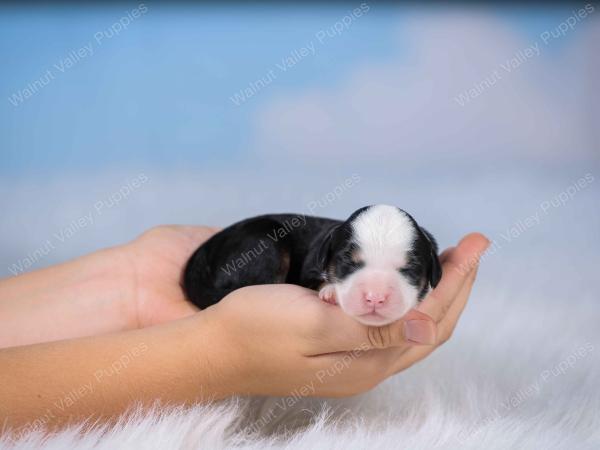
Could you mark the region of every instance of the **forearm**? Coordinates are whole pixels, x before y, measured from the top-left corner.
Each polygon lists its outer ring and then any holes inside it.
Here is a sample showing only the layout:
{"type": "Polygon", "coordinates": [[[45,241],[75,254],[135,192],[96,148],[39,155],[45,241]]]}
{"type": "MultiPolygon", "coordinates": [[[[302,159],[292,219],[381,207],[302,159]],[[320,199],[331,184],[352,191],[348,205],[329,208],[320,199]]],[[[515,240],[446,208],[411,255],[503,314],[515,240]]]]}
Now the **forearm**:
{"type": "Polygon", "coordinates": [[[0,348],[120,331],[132,328],[131,319],[134,314],[125,299],[132,297],[132,292],[128,292],[128,286],[132,285],[126,256],[115,248],[97,252],[59,265],[13,277],[0,280],[0,348]]]}
{"type": "Polygon", "coordinates": [[[235,392],[231,374],[226,372],[236,365],[225,360],[227,353],[218,351],[218,329],[205,311],[193,317],[149,328],[100,336],[11,348],[0,350],[0,422],[5,422],[16,434],[37,425],[50,429],[89,418],[104,420],[116,418],[134,404],[151,405],[156,401],[171,404],[187,404],[195,401],[222,398],[235,392]]]}

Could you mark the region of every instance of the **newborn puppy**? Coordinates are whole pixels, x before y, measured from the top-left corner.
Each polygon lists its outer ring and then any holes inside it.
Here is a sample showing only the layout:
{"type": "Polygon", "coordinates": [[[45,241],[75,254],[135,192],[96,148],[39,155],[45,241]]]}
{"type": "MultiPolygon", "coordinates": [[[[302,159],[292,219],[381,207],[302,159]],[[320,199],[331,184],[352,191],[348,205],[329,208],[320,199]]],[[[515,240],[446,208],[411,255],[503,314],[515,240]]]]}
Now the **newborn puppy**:
{"type": "Polygon", "coordinates": [[[397,320],[417,304],[439,281],[442,275],[435,239],[406,212],[393,206],[377,205],[364,207],[356,211],[345,221],[291,214],[271,214],[243,220],[217,233],[196,250],[188,262],[183,275],[183,286],[188,299],[202,309],[216,303],[235,289],[251,285],[281,283],[295,284],[319,291],[319,297],[327,302],[339,304],[343,311],[360,322],[369,325],[380,326],[397,320]]]}

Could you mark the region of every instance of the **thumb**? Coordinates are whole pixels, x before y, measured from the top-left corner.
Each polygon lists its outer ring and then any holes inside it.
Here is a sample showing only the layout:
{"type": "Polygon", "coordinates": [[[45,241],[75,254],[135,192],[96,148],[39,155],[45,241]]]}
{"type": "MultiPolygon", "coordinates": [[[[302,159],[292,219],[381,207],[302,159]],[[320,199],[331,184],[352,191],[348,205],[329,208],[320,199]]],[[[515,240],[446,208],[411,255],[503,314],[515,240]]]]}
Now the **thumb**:
{"type": "Polygon", "coordinates": [[[366,326],[365,329],[366,338],[365,342],[369,349],[381,349],[408,344],[427,345],[432,345],[436,342],[437,330],[436,324],[432,318],[421,312],[414,309],[410,311],[398,321],[380,327],[366,326]]]}
{"type": "Polygon", "coordinates": [[[323,310],[327,320],[318,321],[326,326],[319,326],[318,334],[320,337],[318,347],[314,352],[319,354],[343,351],[379,349],[404,345],[431,345],[436,342],[437,332],[437,326],[434,320],[426,314],[414,309],[410,311],[397,321],[380,327],[364,325],[342,312],[340,308],[330,305],[324,305],[323,310]]]}

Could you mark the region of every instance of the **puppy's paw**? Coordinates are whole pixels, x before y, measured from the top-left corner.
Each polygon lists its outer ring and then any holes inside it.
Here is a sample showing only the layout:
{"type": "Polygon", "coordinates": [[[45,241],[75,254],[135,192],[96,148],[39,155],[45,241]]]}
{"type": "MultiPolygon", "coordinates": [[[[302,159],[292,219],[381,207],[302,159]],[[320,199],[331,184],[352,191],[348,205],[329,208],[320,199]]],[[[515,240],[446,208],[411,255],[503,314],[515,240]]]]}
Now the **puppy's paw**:
{"type": "Polygon", "coordinates": [[[335,305],[337,304],[334,285],[329,284],[321,288],[318,295],[320,299],[328,303],[335,305]]]}

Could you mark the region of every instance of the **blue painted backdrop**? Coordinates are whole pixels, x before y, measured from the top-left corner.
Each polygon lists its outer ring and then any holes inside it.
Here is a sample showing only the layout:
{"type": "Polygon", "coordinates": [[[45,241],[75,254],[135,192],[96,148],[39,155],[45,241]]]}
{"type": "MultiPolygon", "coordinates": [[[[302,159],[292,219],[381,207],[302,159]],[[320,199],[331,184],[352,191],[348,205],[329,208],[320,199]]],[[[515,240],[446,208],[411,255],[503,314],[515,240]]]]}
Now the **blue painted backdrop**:
{"type": "Polygon", "coordinates": [[[512,271],[507,261],[526,258],[534,269],[558,263],[556,253],[570,255],[569,276],[577,277],[597,260],[600,213],[598,209],[600,37],[598,13],[593,5],[421,7],[360,2],[323,5],[230,4],[218,5],[112,3],[104,5],[0,5],[0,208],[0,275],[6,276],[55,263],[102,247],[127,241],[148,227],[162,223],[206,223],[223,225],[252,214],[286,210],[342,217],[363,204],[386,202],[407,208],[448,246],[468,230],[481,229],[497,242],[498,251],[488,259],[498,277],[527,277],[512,271]]]}

